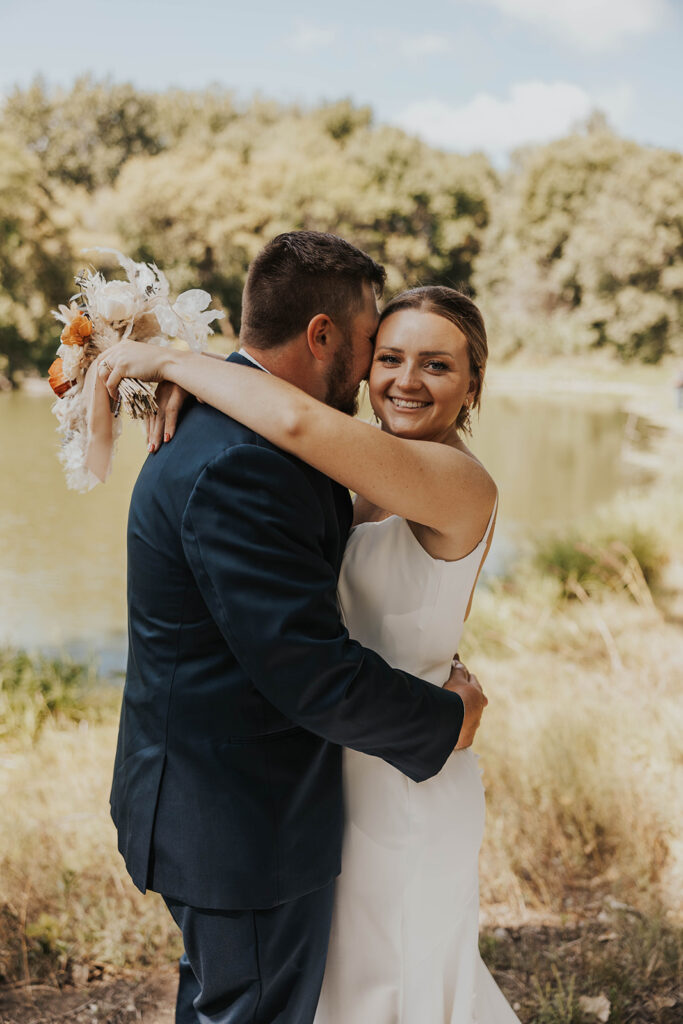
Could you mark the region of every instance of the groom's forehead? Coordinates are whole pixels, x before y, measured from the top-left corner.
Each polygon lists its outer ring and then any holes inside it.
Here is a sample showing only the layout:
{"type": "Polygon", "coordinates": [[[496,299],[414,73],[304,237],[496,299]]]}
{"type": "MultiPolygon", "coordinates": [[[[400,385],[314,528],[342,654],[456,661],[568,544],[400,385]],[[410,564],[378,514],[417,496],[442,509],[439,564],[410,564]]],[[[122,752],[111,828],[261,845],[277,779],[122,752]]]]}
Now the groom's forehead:
{"type": "Polygon", "coordinates": [[[362,330],[370,337],[374,338],[378,328],[380,314],[375,300],[372,304],[368,304],[359,317],[358,322],[362,330]]]}
{"type": "Polygon", "coordinates": [[[370,321],[374,321],[376,328],[376,323],[379,319],[379,311],[376,291],[371,285],[365,284],[363,290],[363,300],[362,314],[370,321]]]}

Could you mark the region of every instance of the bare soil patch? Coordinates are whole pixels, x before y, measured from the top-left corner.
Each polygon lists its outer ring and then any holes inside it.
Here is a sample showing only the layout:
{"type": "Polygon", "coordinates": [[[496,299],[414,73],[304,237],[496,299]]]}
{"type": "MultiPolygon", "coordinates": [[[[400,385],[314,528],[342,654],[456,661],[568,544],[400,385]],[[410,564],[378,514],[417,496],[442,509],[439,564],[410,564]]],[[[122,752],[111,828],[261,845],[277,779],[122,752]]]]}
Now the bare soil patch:
{"type": "MultiPolygon", "coordinates": [[[[482,955],[523,1024],[595,1024],[603,1018],[586,1011],[581,1002],[588,1000],[609,1009],[608,1024],[677,1024],[683,1017],[683,993],[680,988],[683,959],[683,941],[680,930],[662,922],[651,921],[626,909],[591,920],[578,918],[562,925],[536,924],[485,930],[481,940],[482,955]]],[[[0,990],[0,1024],[173,1024],[177,976],[172,966],[88,982],[80,987],[65,985],[62,989],[45,985],[0,990]]]]}
{"type": "Polygon", "coordinates": [[[174,1018],[177,974],[174,968],[168,968],[134,976],[121,976],[114,979],[102,979],[77,987],[71,985],[60,988],[45,985],[8,989],[0,992],[0,1024],[141,1024],[173,1024],[174,1018]]]}

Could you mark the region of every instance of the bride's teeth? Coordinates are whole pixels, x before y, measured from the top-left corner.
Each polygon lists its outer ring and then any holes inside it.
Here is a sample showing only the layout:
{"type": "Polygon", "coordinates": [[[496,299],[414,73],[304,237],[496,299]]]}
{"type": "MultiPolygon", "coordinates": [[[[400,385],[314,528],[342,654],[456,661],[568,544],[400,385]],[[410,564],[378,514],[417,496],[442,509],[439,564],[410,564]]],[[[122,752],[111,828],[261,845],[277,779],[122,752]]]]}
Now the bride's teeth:
{"type": "Polygon", "coordinates": [[[424,402],[404,400],[396,398],[391,398],[392,402],[399,407],[406,408],[420,408],[425,407],[430,403],[424,402]]]}

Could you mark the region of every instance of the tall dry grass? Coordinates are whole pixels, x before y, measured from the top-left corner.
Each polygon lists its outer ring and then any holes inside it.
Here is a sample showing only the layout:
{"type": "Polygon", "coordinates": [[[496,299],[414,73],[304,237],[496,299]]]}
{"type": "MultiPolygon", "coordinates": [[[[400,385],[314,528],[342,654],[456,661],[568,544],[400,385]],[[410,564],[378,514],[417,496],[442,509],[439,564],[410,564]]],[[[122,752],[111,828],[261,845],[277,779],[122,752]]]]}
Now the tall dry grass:
{"type": "Polygon", "coordinates": [[[130,882],[117,852],[115,832],[108,813],[108,792],[117,730],[114,723],[92,725],[84,721],[79,725],[46,726],[35,748],[3,755],[0,787],[0,950],[0,975],[5,980],[70,978],[75,966],[143,964],[162,957],[177,956],[176,930],[157,896],[142,897],[130,882]]]}
{"type": "Polygon", "coordinates": [[[519,911],[535,906],[567,911],[581,902],[580,890],[599,887],[642,907],[658,902],[673,909],[681,881],[681,852],[675,830],[683,819],[680,738],[683,733],[683,709],[680,698],[681,643],[677,628],[646,609],[629,607],[623,597],[601,602],[597,611],[583,604],[564,611],[567,620],[556,630],[552,613],[540,630],[537,624],[547,616],[547,607],[536,606],[536,622],[528,623],[534,610],[528,597],[515,600],[506,594],[506,618],[515,620],[511,638],[522,647],[503,656],[471,652],[491,701],[476,745],[481,754],[487,788],[488,823],[481,870],[484,902],[509,903],[512,897],[519,911]],[[523,632],[525,624],[537,637],[535,648],[524,648],[523,632]],[[605,644],[604,631],[609,631],[611,646],[605,644]],[[615,649],[621,665],[613,664],[615,649]]]}
{"type": "Polygon", "coordinates": [[[683,876],[683,768],[680,745],[683,734],[683,606],[680,567],[683,562],[683,488],[680,479],[659,480],[647,493],[623,497],[584,524],[581,531],[542,540],[536,552],[511,577],[478,594],[462,650],[483,681],[491,701],[477,740],[487,782],[488,820],[481,870],[484,903],[515,905],[519,914],[536,907],[566,912],[586,901],[586,893],[604,891],[642,907],[680,914],[683,876]],[[644,536],[637,560],[623,541],[644,536]],[[571,546],[581,544],[573,568],[571,546]],[[658,585],[651,592],[646,576],[658,585]],[[561,553],[554,564],[550,554],[561,553]]]}

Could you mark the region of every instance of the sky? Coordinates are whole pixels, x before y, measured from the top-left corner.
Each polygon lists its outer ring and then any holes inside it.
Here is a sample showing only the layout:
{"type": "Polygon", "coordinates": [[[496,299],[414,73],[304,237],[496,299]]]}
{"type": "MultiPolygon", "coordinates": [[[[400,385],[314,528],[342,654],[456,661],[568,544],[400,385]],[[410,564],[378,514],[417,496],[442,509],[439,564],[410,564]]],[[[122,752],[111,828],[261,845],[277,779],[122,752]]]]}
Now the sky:
{"type": "Polygon", "coordinates": [[[377,121],[395,124],[439,147],[458,152],[482,150],[501,163],[515,146],[558,138],[599,108],[618,132],[644,143],[683,150],[683,0],[420,0],[344,0],[338,3],[250,0],[88,0],[83,4],[64,5],[54,0],[0,0],[0,95],[41,75],[48,83],[67,85],[84,72],[157,90],[173,86],[198,89],[219,83],[246,101],[252,94],[309,105],[346,98],[372,107],[377,121]]]}

